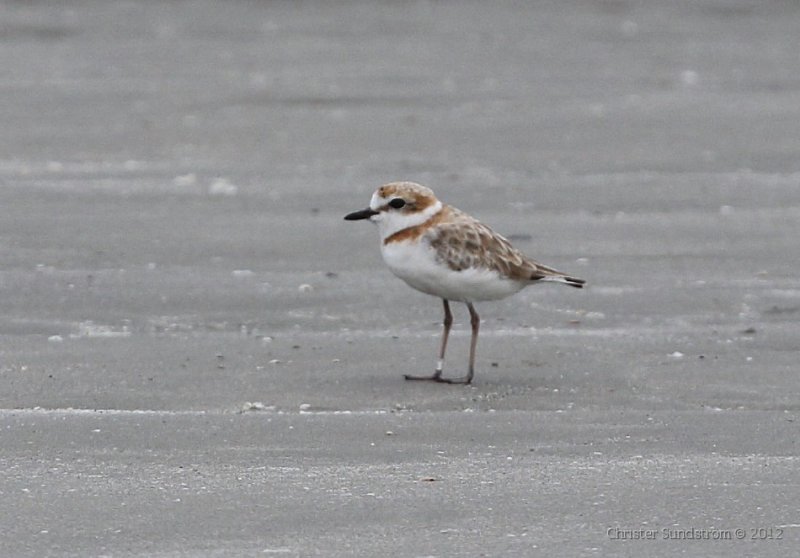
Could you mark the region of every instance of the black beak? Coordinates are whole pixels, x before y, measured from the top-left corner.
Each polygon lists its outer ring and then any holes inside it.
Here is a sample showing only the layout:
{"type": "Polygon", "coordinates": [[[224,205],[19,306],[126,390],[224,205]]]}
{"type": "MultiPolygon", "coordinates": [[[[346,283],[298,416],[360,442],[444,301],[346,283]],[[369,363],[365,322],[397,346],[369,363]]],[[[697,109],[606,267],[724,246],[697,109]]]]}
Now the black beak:
{"type": "Polygon", "coordinates": [[[345,220],[358,220],[369,219],[370,217],[379,213],[378,211],[375,211],[369,208],[367,208],[362,210],[354,212],[349,214],[344,217],[345,220]]]}

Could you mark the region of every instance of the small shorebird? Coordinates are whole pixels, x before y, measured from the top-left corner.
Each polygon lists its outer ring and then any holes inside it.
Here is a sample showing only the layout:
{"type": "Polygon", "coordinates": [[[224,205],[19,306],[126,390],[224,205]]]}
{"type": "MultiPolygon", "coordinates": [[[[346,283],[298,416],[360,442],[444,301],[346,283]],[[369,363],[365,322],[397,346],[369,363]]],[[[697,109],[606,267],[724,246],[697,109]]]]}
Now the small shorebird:
{"type": "Polygon", "coordinates": [[[413,288],[442,299],[444,310],[443,332],[437,365],[432,375],[405,375],[405,380],[422,380],[454,384],[470,384],[474,375],[474,364],[480,319],[472,303],[479,301],[502,299],[534,283],[550,281],[582,289],[585,281],[543,265],[527,257],[511,245],[508,240],[474,218],[455,208],[441,203],[430,189],[412,182],[396,182],[380,186],[373,195],[369,207],[346,215],[345,220],[369,220],[378,225],[383,259],[393,273],[413,288]],[[446,348],[452,321],[449,301],[465,302],[470,314],[472,331],[467,376],[451,379],[442,376],[446,348]]]}

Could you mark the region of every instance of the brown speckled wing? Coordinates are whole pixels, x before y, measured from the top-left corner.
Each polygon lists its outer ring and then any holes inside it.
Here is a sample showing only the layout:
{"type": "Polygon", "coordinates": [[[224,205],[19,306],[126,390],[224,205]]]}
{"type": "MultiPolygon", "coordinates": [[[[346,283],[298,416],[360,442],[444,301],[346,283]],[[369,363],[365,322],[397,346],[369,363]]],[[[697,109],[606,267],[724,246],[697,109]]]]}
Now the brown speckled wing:
{"type": "Polygon", "coordinates": [[[518,250],[512,246],[508,240],[470,216],[452,207],[447,207],[448,218],[429,229],[425,236],[436,251],[438,259],[452,269],[458,271],[470,268],[477,268],[493,270],[510,279],[522,281],[539,279],[548,275],[552,275],[555,270],[551,270],[526,257],[518,250]]]}

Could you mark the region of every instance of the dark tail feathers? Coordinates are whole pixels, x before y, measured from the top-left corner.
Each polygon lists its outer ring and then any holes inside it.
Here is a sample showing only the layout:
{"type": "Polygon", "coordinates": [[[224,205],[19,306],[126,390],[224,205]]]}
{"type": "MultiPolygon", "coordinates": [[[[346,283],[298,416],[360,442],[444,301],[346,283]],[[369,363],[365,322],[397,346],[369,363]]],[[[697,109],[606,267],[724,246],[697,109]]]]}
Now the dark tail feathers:
{"type": "Polygon", "coordinates": [[[548,275],[541,277],[533,277],[534,280],[553,282],[561,283],[572,287],[579,288],[583,288],[586,281],[582,279],[570,276],[562,275],[548,275]]]}
{"type": "Polygon", "coordinates": [[[564,283],[570,286],[577,288],[582,288],[586,282],[585,280],[579,278],[568,276],[563,276],[564,283]]]}

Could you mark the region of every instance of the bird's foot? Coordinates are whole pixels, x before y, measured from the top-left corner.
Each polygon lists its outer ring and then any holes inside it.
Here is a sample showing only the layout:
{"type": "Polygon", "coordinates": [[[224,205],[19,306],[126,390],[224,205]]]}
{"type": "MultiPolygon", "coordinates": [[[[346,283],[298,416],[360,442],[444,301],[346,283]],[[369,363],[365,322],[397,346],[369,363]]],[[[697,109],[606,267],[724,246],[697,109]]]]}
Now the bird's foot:
{"type": "Polygon", "coordinates": [[[467,385],[471,383],[472,378],[471,376],[467,376],[460,378],[445,378],[441,376],[442,372],[437,370],[433,375],[427,376],[407,375],[409,374],[404,375],[404,379],[408,381],[431,381],[439,383],[454,384],[460,384],[467,385]]]}

